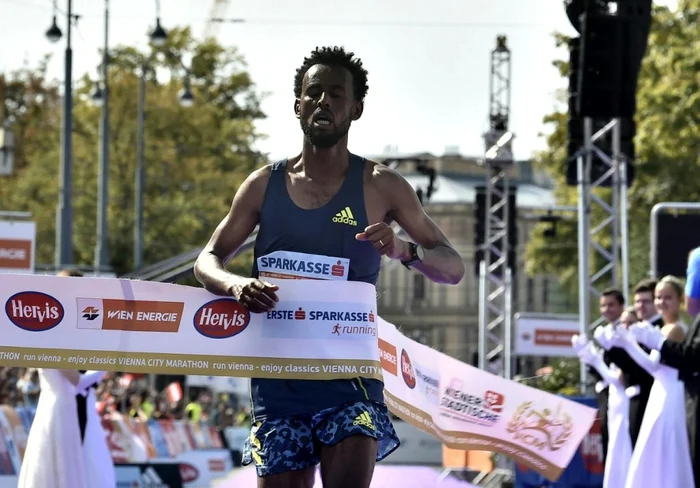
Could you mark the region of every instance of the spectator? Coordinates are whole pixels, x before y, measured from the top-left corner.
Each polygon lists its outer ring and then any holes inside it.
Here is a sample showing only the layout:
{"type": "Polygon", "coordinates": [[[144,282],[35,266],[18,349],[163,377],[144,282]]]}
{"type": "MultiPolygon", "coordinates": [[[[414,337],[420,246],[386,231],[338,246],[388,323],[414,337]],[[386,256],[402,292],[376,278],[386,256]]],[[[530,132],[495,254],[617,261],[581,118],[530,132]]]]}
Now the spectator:
{"type": "Polygon", "coordinates": [[[129,415],[130,417],[146,421],[148,417],[142,408],[142,402],[143,396],[139,393],[135,393],[130,396],[130,406],[129,415]]]}
{"type": "Polygon", "coordinates": [[[695,317],[696,315],[700,314],[700,247],[693,249],[689,256],[686,277],[686,287],[685,291],[686,297],[686,305],[687,311],[691,318],[695,317]]]}
{"type": "Polygon", "coordinates": [[[145,415],[147,419],[152,418],[155,407],[155,396],[154,392],[149,389],[143,393],[142,396],[141,410],[145,415]]]}
{"type": "Polygon", "coordinates": [[[629,328],[633,324],[637,323],[639,320],[635,309],[633,306],[627,308],[622,314],[619,321],[621,326],[625,328],[629,328]]]}
{"type": "Polygon", "coordinates": [[[201,419],[203,410],[201,405],[195,398],[191,398],[189,403],[185,408],[185,413],[188,419],[194,422],[199,422],[201,419]]]}
{"type": "Polygon", "coordinates": [[[17,382],[17,388],[22,396],[24,406],[34,408],[36,408],[39,399],[40,389],[38,371],[36,368],[29,368],[21,378],[17,382]]]}

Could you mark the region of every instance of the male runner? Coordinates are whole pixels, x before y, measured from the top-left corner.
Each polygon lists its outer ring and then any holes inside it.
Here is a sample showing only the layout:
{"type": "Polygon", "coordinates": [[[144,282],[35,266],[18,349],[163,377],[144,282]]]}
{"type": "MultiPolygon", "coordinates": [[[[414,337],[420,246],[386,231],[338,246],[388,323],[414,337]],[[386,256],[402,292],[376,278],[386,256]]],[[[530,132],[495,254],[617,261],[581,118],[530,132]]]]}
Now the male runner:
{"type": "MultiPolygon", "coordinates": [[[[413,189],[396,171],[349,153],[347,146],[350,124],[362,116],[367,88],[367,72],[353,54],[337,47],[315,49],[297,71],[294,81],[294,110],[304,134],[302,153],[252,172],[236,193],[231,207],[195,264],[195,275],[209,292],[233,296],[253,313],[263,313],[275,308],[278,287],[258,279],[262,257],[275,253],[286,257],[302,254],[314,259],[349,258],[348,280],[376,284],[382,255],[400,261],[438,283],[458,284],[464,273],[463,261],[434,222],[426,215],[413,189]],[[254,251],[253,278],[232,275],[223,268],[258,224],[259,228],[254,251]],[[415,244],[398,239],[389,225],[394,220],[407,232],[415,244]]],[[[329,488],[369,488],[375,463],[400,445],[383,402],[383,382],[359,378],[351,380],[316,381],[251,379],[252,431],[245,448],[244,463],[257,465],[258,488],[304,488],[314,486],[315,465],[320,462],[323,485],[329,488]]]]}

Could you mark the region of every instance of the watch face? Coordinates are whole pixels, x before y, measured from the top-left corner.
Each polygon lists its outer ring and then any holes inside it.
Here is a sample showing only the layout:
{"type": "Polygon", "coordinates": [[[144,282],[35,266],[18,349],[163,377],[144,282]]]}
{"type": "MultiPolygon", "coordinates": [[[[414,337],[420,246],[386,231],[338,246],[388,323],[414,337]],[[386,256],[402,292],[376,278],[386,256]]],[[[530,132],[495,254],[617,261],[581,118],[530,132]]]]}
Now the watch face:
{"type": "Polygon", "coordinates": [[[423,261],[425,257],[425,249],[421,246],[417,246],[416,249],[416,256],[418,260],[423,261]]]}

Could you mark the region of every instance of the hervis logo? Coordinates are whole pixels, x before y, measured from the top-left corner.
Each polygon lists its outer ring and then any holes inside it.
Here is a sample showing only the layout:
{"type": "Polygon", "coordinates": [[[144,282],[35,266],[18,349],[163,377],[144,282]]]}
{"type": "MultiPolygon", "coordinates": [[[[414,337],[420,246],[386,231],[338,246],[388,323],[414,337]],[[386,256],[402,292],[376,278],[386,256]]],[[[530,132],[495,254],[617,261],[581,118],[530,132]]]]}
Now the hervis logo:
{"type": "Polygon", "coordinates": [[[194,466],[188,463],[179,463],[179,469],[183,484],[184,483],[191,483],[195,481],[199,478],[199,473],[198,469],[194,466]]]}
{"type": "Polygon", "coordinates": [[[65,313],[63,305],[55,298],[45,293],[33,291],[20,292],[10,297],[6,302],[5,311],[8,318],[14,325],[26,331],[39,332],[50,330],[60,324],[64,317],[65,313]]]}
{"type": "Polygon", "coordinates": [[[245,330],[250,322],[250,312],[236,301],[232,299],[221,298],[211,301],[203,305],[194,315],[194,327],[201,334],[208,338],[217,339],[229,338],[239,334],[245,330]]]}
{"type": "Polygon", "coordinates": [[[402,350],[401,355],[401,369],[402,375],[406,385],[411,389],[414,389],[416,385],[416,378],[414,370],[410,359],[406,350],[402,350]]]}

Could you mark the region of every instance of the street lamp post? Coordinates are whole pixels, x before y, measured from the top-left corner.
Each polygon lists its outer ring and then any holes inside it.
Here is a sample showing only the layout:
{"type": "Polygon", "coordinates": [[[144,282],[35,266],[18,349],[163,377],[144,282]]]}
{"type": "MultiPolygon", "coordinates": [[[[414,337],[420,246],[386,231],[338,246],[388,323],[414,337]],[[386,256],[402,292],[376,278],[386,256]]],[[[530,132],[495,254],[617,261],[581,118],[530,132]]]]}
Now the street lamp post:
{"type": "Polygon", "coordinates": [[[144,182],[145,178],[144,157],[145,117],[145,99],[146,79],[147,65],[143,63],[139,87],[138,102],[137,137],[137,160],[135,176],[135,208],[134,223],[135,227],[134,232],[134,269],[137,270],[143,266],[143,237],[144,227],[143,223],[144,217],[144,195],[145,191],[144,182]]]}
{"type": "Polygon", "coordinates": [[[100,151],[100,162],[98,180],[98,195],[96,241],[94,263],[95,272],[109,270],[108,226],[107,217],[108,208],[109,160],[109,97],[108,78],[109,56],[108,44],[109,22],[109,0],[105,0],[104,29],[104,45],[102,66],[102,101],[100,129],[101,136],[100,151]]]}
{"type": "Polygon", "coordinates": [[[8,176],[13,173],[14,159],[14,134],[11,128],[10,121],[8,118],[0,127],[0,176],[8,176]]]}
{"type": "MultiPolygon", "coordinates": [[[[137,155],[135,177],[134,227],[134,241],[133,249],[134,269],[138,270],[143,266],[144,246],[144,214],[145,180],[145,103],[146,79],[149,63],[153,58],[153,54],[142,63],[138,99],[137,140],[137,155]]],[[[156,25],[150,36],[150,41],[154,46],[161,47],[167,43],[167,33],[160,24],[160,1],[156,0],[156,25]]],[[[193,98],[189,84],[189,78],[186,78],[183,91],[179,95],[180,104],[184,107],[192,106],[193,98]]]]}
{"type": "MultiPolygon", "coordinates": [[[[59,196],[56,219],[55,264],[57,269],[72,264],[73,259],[72,236],[72,120],[72,63],[71,28],[74,17],[72,9],[72,0],[67,0],[67,26],[64,68],[64,90],[62,114],[62,150],[61,155],[59,196]]],[[[63,36],[56,23],[56,18],[54,14],[52,26],[46,31],[46,37],[52,42],[57,42],[63,36]]]]}
{"type": "MultiPolygon", "coordinates": [[[[102,64],[103,80],[102,87],[97,83],[91,98],[94,104],[102,107],[101,133],[102,132],[101,149],[100,202],[98,208],[98,238],[95,256],[95,269],[107,267],[108,260],[107,256],[106,205],[108,158],[107,146],[108,140],[108,112],[105,108],[108,94],[106,65],[108,65],[107,48],[107,23],[108,13],[107,6],[108,0],[104,0],[106,4],[105,19],[105,56],[102,64]]],[[[143,226],[145,182],[144,153],[145,123],[145,101],[146,77],[151,56],[142,62],[138,98],[137,141],[137,151],[135,179],[134,240],[134,268],[139,269],[143,264],[143,226]]],[[[157,12],[156,27],[150,35],[151,43],[155,46],[163,46],[167,40],[167,33],[160,24],[159,10],[160,6],[157,1],[157,12]]],[[[180,97],[180,102],[184,107],[192,104],[192,96],[188,86],[180,97]]]]}
{"type": "MultiPolygon", "coordinates": [[[[145,160],[144,156],[145,138],[145,102],[146,80],[148,66],[145,62],[142,67],[138,99],[137,140],[137,160],[135,178],[134,233],[134,269],[137,270],[143,266],[144,230],[144,206],[145,184],[145,160]]],[[[194,97],[192,93],[189,78],[189,74],[187,74],[183,83],[183,88],[179,94],[179,104],[183,107],[188,108],[192,106],[194,101],[194,97]]],[[[183,64],[182,68],[187,71],[183,64]]]]}

